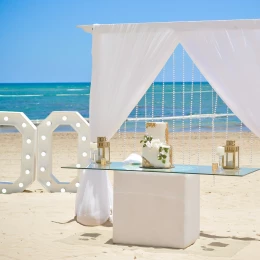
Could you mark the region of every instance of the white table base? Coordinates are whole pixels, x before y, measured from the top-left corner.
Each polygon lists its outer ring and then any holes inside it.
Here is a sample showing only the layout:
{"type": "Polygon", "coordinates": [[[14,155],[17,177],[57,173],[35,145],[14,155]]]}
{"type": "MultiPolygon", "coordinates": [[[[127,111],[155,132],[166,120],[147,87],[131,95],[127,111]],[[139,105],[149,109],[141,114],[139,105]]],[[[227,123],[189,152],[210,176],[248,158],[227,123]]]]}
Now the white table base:
{"type": "Polygon", "coordinates": [[[194,243],[199,236],[200,230],[200,175],[194,175],[173,174],[150,172],[140,172],[114,171],[114,199],[113,222],[113,242],[120,244],[127,244],[158,247],[185,248],[194,243]]]}

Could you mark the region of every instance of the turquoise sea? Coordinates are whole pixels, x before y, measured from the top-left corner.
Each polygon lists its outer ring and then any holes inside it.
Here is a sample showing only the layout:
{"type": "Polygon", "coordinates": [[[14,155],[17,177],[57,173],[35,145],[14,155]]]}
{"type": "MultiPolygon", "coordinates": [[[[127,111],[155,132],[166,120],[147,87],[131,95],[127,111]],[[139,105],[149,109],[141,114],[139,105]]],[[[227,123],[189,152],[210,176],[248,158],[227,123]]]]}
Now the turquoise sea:
{"type": "MultiPolygon", "coordinates": [[[[169,120],[170,131],[174,122],[175,131],[183,131],[182,116],[194,115],[203,114],[221,114],[232,113],[218,96],[212,88],[207,82],[197,82],[193,83],[189,82],[164,82],[155,82],[149,89],[146,94],[139,102],[137,108],[134,108],[129,117],[133,118],[140,117],[152,117],[157,118],[164,114],[165,117],[170,116],[179,116],[181,119],[169,120]],[[152,101],[154,95],[154,103],[152,101]]],[[[85,118],[89,118],[89,103],[90,83],[15,83],[3,84],[0,84],[0,111],[12,111],[23,112],[32,120],[41,120],[47,117],[53,111],[78,111],[85,118]]],[[[229,131],[240,131],[241,121],[235,116],[226,117],[216,118],[214,122],[216,131],[226,131],[227,127],[229,131]]],[[[184,131],[198,131],[199,127],[199,119],[184,120],[184,131]]],[[[127,131],[144,131],[144,121],[136,122],[127,122],[127,131]]],[[[212,118],[201,119],[201,131],[212,131],[212,118]]],[[[10,128],[1,128],[1,132],[11,131],[10,128]]],[[[59,130],[61,131],[69,131],[70,127],[59,130]]],[[[243,126],[243,131],[248,131],[247,127],[243,126]]]]}

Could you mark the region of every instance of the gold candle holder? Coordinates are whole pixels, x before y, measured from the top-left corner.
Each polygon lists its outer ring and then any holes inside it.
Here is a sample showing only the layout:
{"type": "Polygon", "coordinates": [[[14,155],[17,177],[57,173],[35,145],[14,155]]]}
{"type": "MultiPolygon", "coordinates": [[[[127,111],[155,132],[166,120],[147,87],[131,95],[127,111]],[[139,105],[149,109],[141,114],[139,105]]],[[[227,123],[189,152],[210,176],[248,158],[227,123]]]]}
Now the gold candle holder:
{"type": "Polygon", "coordinates": [[[224,145],[225,151],[225,153],[223,157],[223,168],[226,169],[238,169],[239,167],[239,146],[236,146],[235,141],[233,140],[227,140],[226,143],[225,147],[224,145]]]}
{"type": "Polygon", "coordinates": [[[110,162],[110,143],[106,141],[106,137],[98,137],[97,140],[97,154],[96,163],[101,164],[101,160],[103,157],[106,161],[106,164],[109,164],[110,162]]]}
{"type": "Polygon", "coordinates": [[[212,171],[215,172],[218,170],[218,163],[212,163],[212,171]]]}

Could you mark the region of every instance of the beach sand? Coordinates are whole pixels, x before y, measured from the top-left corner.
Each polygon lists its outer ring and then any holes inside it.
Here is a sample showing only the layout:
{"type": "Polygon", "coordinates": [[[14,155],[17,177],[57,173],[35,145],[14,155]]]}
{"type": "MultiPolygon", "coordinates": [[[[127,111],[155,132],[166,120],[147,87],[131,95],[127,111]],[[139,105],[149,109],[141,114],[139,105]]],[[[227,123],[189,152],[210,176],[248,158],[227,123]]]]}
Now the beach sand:
{"type": "MultiPolygon", "coordinates": [[[[112,241],[112,227],[108,224],[97,227],[86,227],[77,223],[74,218],[75,194],[65,193],[47,193],[40,184],[36,181],[22,193],[6,195],[0,195],[0,260],[15,259],[26,260],[93,259],[121,259],[139,259],[156,260],[160,259],[215,260],[260,260],[260,172],[258,171],[245,177],[201,176],[201,232],[200,237],[195,244],[184,250],[146,247],[114,245],[112,241]]],[[[225,144],[226,137],[225,133],[217,133],[212,141],[212,133],[202,133],[199,140],[198,133],[186,134],[177,133],[174,139],[174,162],[178,163],[211,165],[212,161],[212,143],[214,147],[225,144]]],[[[53,173],[61,180],[72,180],[77,172],[73,170],[60,169],[61,166],[76,163],[77,133],[53,133],[53,173]]],[[[16,180],[20,170],[21,134],[0,134],[0,162],[1,166],[0,175],[0,180],[16,180]]],[[[236,140],[241,150],[241,165],[248,166],[260,166],[260,140],[249,133],[229,133],[228,138],[236,140]]],[[[139,142],[143,134],[122,134],[116,134],[111,143],[111,156],[114,161],[122,160],[135,151],[140,153],[141,149],[139,142]]],[[[112,182],[113,182],[113,175],[109,174],[112,182]]]]}

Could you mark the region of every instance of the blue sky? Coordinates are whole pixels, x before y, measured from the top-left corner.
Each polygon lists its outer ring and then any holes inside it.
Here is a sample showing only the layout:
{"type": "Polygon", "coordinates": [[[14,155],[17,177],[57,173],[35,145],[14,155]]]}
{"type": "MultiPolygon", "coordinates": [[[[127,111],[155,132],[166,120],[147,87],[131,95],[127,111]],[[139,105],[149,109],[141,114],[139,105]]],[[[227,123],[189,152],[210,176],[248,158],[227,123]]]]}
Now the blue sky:
{"type": "MultiPolygon", "coordinates": [[[[254,0],[131,0],[0,0],[0,83],[13,82],[87,82],[91,80],[91,37],[92,36],[75,27],[79,24],[108,23],[147,22],[166,21],[215,20],[260,18],[260,0],[254,0]]],[[[190,64],[187,60],[187,80],[190,80],[190,64]]],[[[166,72],[166,81],[171,79],[170,72],[166,72]]],[[[179,73],[177,80],[181,80],[179,73]]],[[[177,55],[178,60],[182,55],[177,55]]]]}

